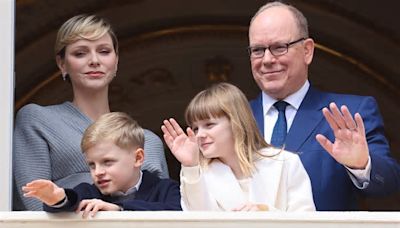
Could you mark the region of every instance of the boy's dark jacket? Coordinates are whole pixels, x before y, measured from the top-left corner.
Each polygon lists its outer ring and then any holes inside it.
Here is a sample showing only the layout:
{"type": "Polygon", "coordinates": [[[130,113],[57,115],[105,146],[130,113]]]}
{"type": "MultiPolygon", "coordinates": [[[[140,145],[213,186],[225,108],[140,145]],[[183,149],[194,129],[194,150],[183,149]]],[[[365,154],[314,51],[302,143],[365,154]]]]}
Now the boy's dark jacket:
{"type": "Polygon", "coordinates": [[[148,210],[181,210],[180,201],[180,191],[178,183],[170,179],[160,179],[154,174],[147,171],[143,171],[142,183],[135,195],[134,199],[124,199],[103,195],[94,184],[82,183],[72,189],[65,189],[65,192],[68,198],[68,203],[60,208],[49,207],[45,203],[43,207],[45,211],[52,212],[75,211],[81,201],[85,199],[100,199],[107,202],[116,204],[120,206],[125,210],[143,211],[148,210]]]}

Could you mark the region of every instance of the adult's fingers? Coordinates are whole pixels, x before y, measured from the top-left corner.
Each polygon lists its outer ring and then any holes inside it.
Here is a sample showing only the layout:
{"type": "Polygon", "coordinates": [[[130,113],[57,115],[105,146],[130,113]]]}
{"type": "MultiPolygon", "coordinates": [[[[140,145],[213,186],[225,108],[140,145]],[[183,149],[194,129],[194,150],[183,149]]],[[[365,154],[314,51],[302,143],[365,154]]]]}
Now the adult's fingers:
{"type": "Polygon", "coordinates": [[[325,150],[332,156],[333,146],[332,142],[329,141],[325,136],[321,134],[317,134],[316,137],[316,139],[325,150]]]}
{"type": "Polygon", "coordinates": [[[341,105],[341,109],[345,123],[346,127],[351,130],[357,130],[357,126],[356,123],[353,118],[347,106],[343,105],[342,107],[341,105]]]}
{"type": "Polygon", "coordinates": [[[360,134],[362,133],[364,136],[365,138],[365,128],[362,117],[361,116],[359,113],[356,113],[354,117],[355,119],[355,121],[357,125],[357,129],[360,134]]]}
{"type": "Polygon", "coordinates": [[[343,116],[341,112],[337,106],[333,101],[329,106],[334,120],[336,124],[337,124],[340,129],[344,129],[346,128],[346,124],[343,116]]]}
{"type": "Polygon", "coordinates": [[[340,128],[336,122],[333,116],[333,115],[328,108],[323,108],[323,110],[322,111],[325,118],[332,130],[333,130],[334,134],[337,133],[337,132],[340,128]]]}

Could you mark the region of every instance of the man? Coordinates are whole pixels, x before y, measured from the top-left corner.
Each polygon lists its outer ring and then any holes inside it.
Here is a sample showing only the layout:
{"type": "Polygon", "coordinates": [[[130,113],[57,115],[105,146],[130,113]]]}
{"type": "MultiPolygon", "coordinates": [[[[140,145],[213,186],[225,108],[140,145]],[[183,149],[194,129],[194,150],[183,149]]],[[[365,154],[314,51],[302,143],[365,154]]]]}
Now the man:
{"type": "Polygon", "coordinates": [[[261,7],[250,22],[249,35],[249,50],[253,76],[262,92],[251,104],[257,123],[267,142],[290,151],[298,152],[305,168],[311,179],[314,199],[317,210],[357,210],[356,199],[356,193],[372,196],[386,195],[400,190],[400,169],[396,161],[390,157],[388,143],[384,135],[383,123],[375,100],[371,97],[366,97],[328,93],[321,92],[311,86],[308,80],[308,67],[312,60],[314,48],[314,41],[309,37],[307,21],[303,14],[293,7],[279,2],[271,2],[261,7]],[[357,112],[353,117],[349,110],[357,112]],[[341,105],[340,110],[336,104],[341,105]]]}

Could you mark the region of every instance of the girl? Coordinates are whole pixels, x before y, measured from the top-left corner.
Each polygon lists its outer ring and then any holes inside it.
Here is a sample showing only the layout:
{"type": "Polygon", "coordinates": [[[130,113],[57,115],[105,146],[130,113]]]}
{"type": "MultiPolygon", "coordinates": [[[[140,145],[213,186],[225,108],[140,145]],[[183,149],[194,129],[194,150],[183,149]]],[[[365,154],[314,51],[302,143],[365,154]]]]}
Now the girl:
{"type": "Polygon", "coordinates": [[[315,210],[309,178],[298,156],[278,148],[273,148],[264,141],[258,130],[245,95],[236,87],[227,83],[220,83],[197,94],[186,108],[185,117],[188,127],[185,133],[174,119],[164,120],[162,129],[166,143],[176,158],[182,164],[181,177],[181,205],[183,210],[263,211],[268,210],[295,211],[311,211],[315,210]]]}

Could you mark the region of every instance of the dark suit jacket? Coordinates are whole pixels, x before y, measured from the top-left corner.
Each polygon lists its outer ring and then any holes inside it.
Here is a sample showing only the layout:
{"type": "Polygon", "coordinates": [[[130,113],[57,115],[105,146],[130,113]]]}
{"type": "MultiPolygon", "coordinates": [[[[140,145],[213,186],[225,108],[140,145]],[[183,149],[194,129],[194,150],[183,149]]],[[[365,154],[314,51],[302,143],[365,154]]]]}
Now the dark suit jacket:
{"type": "MultiPolygon", "coordinates": [[[[400,168],[397,162],[390,157],[388,143],[384,135],[383,122],[376,103],[375,99],[371,97],[326,93],[317,90],[311,86],[308,91],[297,112],[285,142],[285,150],[292,151],[298,153],[306,170],[310,177],[312,183],[313,195],[317,210],[357,210],[356,197],[356,192],[370,196],[383,196],[400,190],[400,168]],[[360,113],[364,121],[371,160],[371,179],[367,188],[360,190],[354,186],[345,167],[336,162],[322,147],[314,137],[319,133],[325,135],[329,140],[334,141],[334,136],[332,131],[322,114],[322,108],[328,106],[330,102],[336,102],[337,106],[347,105],[351,113],[360,113]]],[[[262,133],[264,120],[261,94],[256,99],[251,101],[251,107],[259,128],[262,133]]]]}
{"type": "Polygon", "coordinates": [[[154,174],[147,171],[143,171],[142,182],[134,197],[121,199],[121,198],[103,195],[94,184],[82,183],[77,186],[73,189],[64,189],[68,198],[68,203],[60,208],[49,207],[44,203],[44,210],[50,212],[75,211],[81,201],[85,199],[92,199],[96,198],[101,200],[119,205],[125,210],[133,210],[137,211],[152,210],[181,210],[180,201],[180,191],[178,182],[168,179],[160,179],[154,174]]]}

